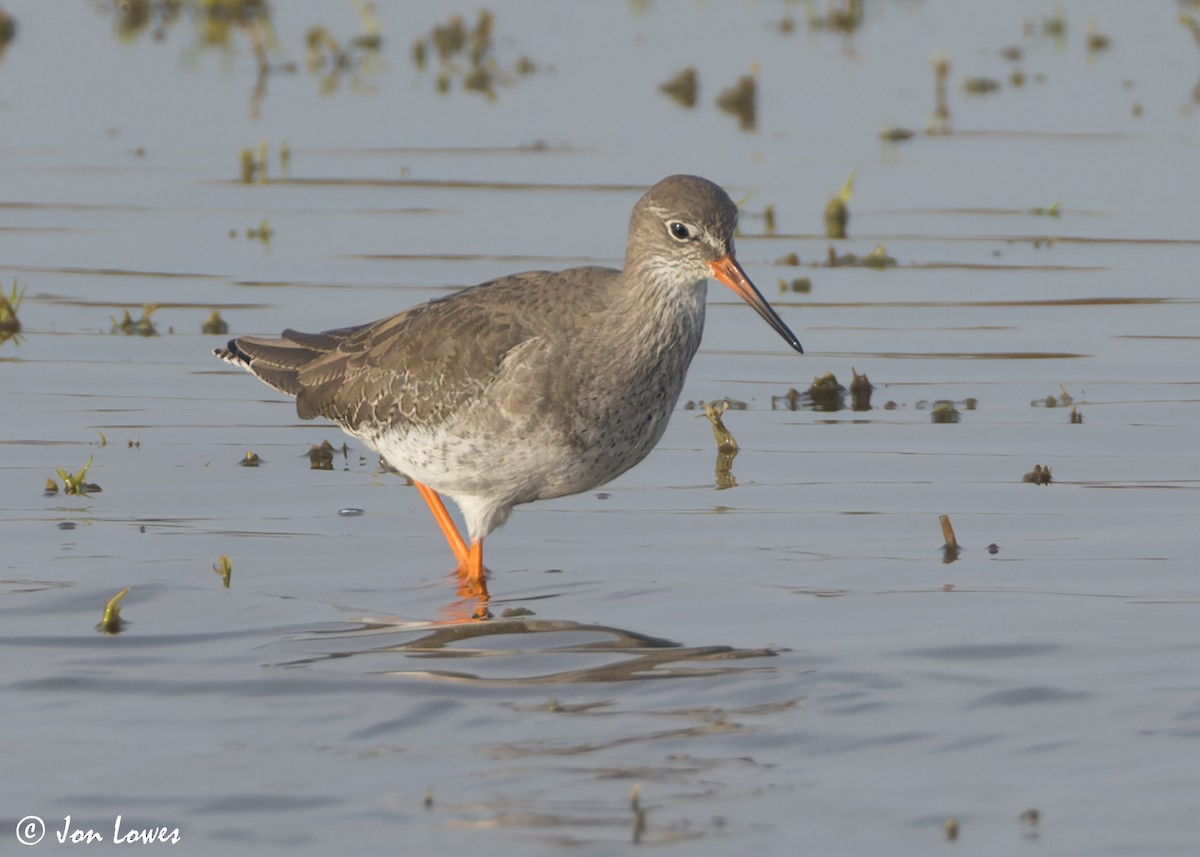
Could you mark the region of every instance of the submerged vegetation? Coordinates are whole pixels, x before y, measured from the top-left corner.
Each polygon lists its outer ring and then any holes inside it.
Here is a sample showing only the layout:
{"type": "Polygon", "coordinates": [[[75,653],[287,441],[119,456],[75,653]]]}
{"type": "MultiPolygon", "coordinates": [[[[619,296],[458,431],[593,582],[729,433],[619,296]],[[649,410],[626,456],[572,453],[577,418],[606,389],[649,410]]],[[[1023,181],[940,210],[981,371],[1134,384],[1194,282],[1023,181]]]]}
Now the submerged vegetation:
{"type": "MultiPolygon", "coordinates": [[[[270,157],[269,145],[267,139],[262,139],[256,148],[244,148],[239,151],[239,179],[242,184],[263,183],[270,181],[268,168],[270,157]]],[[[291,150],[288,143],[285,139],[279,146],[278,154],[280,167],[280,178],[285,180],[290,176],[291,150]]]]}
{"type": "Polygon", "coordinates": [[[106,603],[101,620],[97,626],[97,630],[107,635],[115,635],[122,631],[125,623],[120,614],[120,603],[128,594],[130,590],[127,586],[109,599],[106,603]]]}
{"type": "MultiPolygon", "coordinates": [[[[84,466],[78,471],[74,473],[57,467],[56,472],[63,483],[63,491],[64,495],[86,496],[92,493],[99,493],[102,489],[98,484],[87,482],[87,475],[95,457],[90,457],[84,466]]],[[[49,491],[52,480],[47,480],[47,491],[49,491]]]]}
{"type": "Polygon", "coordinates": [[[154,304],[143,305],[141,316],[137,319],[133,319],[128,309],[124,310],[122,319],[118,320],[110,316],[112,322],[111,333],[121,333],[131,336],[153,337],[158,335],[158,331],[152,320],[152,316],[157,308],[154,304]]]}
{"type": "Polygon", "coordinates": [[[213,572],[221,576],[223,583],[223,588],[229,589],[231,584],[232,564],[228,554],[221,554],[216,563],[214,563],[212,568],[213,572]]]}
{"type": "Polygon", "coordinates": [[[307,455],[310,462],[310,469],[315,470],[331,471],[334,469],[333,464],[335,448],[326,438],[320,445],[312,445],[307,455]]]}
{"type": "Polygon", "coordinates": [[[444,94],[450,93],[457,84],[464,91],[480,93],[493,101],[497,96],[496,85],[511,85],[518,78],[538,71],[537,63],[522,54],[510,66],[506,67],[496,58],[494,37],[495,15],[489,8],[479,10],[474,28],[469,27],[461,15],[452,15],[445,23],[434,26],[428,35],[417,39],[412,45],[411,58],[418,71],[426,71],[431,53],[436,54],[439,64],[436,82],[437,91],[444,94]]]}
{"type": "Polygon", "coordinates": [[[351,89],[358,92],[374,92],[373,86],[366,79],[383,69],[381,50],[383,40],[380,23],[375,16],[375,4],[356,0],[355,5],[360,18],[360,32],[343,43],[335,37],[325,25],[313,25],[305,34],[306,66],[310,73],[319,76],[320,91],[323,95],[333,93],[338,89],[343,78],[347,78],[351,89]]]}
{"type": "Polygon", "coordinates": [[[1022,482],[1038,485],[1048,485],[1052,483],[1053,479],[1050,467],[1038,464],[1034,466],[1033,470],[1024,474],[1022,478],[1022,482]]]}
{"type": "Polygon", "coordinates": [[[238,462],[239,466],[255,468],[260,467],[263,461],[258,454],[252,451],[247,451],[243,457],[238,462]]]}
{"type": "Polygon", "coordinates": [[[201,333],[208,335],[227,335],[229,331],[229,325],[221,316],[218,310],[213,310],[201,325],[201,333]]]}
{"type": "Polygon", "coordinates": [[[738,118],[741,130],[746,131],[756,130],[757,124],[757,81],[754,75],[744,75],[739,77],[736,83],[721,92],[717,97],[715,103],[721,110],[738,118]]]}
{"type": "Polygon", "coordinates": [[[679,72],[660,85],[659,89],[680,105],[687,108],[694,108],[697,102],[698,88],[698,75],[695,67],[688,67],[679,72]]]}
{"type": "Polygon", "coordinates": [[[703,415],[710,421],[717,446],[717,455],[715,467],[716,486],[719,490],[734,487],[738,484],[732,472],[732,464],[739,451],[739,447],[735,439],[723,421],[723,416],[730,406],[729,401],[710,403],[702,401],[703,415]]]}
{"type": "Polygon", "coordinates": [[[824,221],[826,238],[835,239],[845,239],[847,235],[846,229],[849,219],[849,211],[848,204],[852,197],[857,169],[853,169],[840,190],[828,200],[824,209],[824,221]]]}
{"type": "Polygon", "coordinates": [[[16,20],[2,8],[0,8],[0,59],[3,59],[5,51],[10,42],[15,38],[17,30],[16,20]]]}
{"type": "Polygon", "coordinates": [[[15,277],[10,292],[7,296],[0,289],[0,344],[11,339],[19,341],[17,337],[21,330],[21,325],[18,314],[25,292],[24,286],[19,288],[15,277]]]}

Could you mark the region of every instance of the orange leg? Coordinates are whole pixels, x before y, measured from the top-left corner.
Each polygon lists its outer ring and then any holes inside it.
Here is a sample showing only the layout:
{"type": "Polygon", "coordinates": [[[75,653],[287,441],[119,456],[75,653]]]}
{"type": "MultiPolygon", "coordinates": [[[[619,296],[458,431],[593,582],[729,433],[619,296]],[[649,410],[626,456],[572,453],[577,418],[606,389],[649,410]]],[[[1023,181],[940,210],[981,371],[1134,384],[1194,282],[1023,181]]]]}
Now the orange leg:
{"type": "Polygon", "coordinates": [[[459,564],[460,576],[468,569],[469,549],[457,528],[453,520],[437,492],[414,480],[414,484],[428,504],[439,526],[447,540],[459,564]]]}
{"type": "Polygon", "coordinates": [[[469,547],[461,535],[438,493],[432,489],[414,480],[414,484],[428,504],[435,518],[455,555],[458,564],[457,573],[460,581],[458,591],[460,597],[476,596],[479,601],[479,606],[475,613],[475,618],[487,618],[489,614],[486,606],[490,596],[486,587],[482,540],[472,543],[469,547]]]}
{"type": "Polygon", "coordinates": [[[483,564],[483,542],[480,540],[471,544],[469,551],[465,568],[460,568],[460,576],[462,580],[460,587],[460,595],[476,595],[482,604],[486,604],[490,597],[487,589],[485,577],[486,571],[483,564]]]}

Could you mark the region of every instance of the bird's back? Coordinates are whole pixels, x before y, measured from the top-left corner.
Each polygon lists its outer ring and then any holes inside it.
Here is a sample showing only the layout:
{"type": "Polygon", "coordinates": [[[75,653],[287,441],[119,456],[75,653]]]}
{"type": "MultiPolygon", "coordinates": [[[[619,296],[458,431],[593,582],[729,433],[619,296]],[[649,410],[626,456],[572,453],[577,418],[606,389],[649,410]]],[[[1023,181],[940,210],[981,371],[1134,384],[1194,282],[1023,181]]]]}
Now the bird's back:
{"type": "Polygon", "coordinates": [[[300,418],[326,417],[359,434],[364,427],[428,426],[443,423],[495,384],[516,349],[538,341],[570,341],[581,333],[575,326],[604,311],[604,285],[619,274],[609,268],[582,268],[556,272],[527,272],[488,282],[363,325],[313,333],[285,330],[280,338],[237,337],[214,354],[245,369],[276,390],[295,397],[300,418]]]}

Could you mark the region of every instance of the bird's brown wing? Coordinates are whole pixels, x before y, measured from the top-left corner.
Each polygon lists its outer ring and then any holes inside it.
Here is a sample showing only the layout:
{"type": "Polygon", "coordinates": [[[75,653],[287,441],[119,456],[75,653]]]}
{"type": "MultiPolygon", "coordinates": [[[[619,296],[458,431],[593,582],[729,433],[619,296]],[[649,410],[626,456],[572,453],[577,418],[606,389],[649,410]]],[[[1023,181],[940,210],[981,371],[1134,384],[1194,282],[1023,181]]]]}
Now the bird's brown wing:
{"type": "MultiPolygon", "coordinates": [[[[270,386],[296,397],[299,416],[306,419],[323,416],[348,427],[441,424],[470,401],[483,395],[510,367],[504,365],[509,357],[521,362],[543,339],[578,335],[562,310],[563,289],[573,291],[586,316],[601,310],[600,298],[584,285],[597,282],[594,271],[616,276],[610,269],[574,269],[560,272],[527,272],[492,281],[367,324],[312,334],[287,329],[279,339],[238,337],[216,353],[224,359],[242,365],[270,386]]],[[[537,398],[537,390],[529,389],[531,399],[537,398]]]]}
{"type": "Polygon", "coordinates": [[[439,425],[493,384],[512,350],[539,336],[538,312],[529,313],[528,301],[540,303],[544,298],[520,286],[539,274],[510,277],[434,301],[363,326],[312,335],[285,331],[283,342],[315,353],[297,369],[297,411],[302,418],[324,416],[347,426],[439,425]],[[502,298],[499,292],[513,290],[524,298],[524,305],[502,298]]]}

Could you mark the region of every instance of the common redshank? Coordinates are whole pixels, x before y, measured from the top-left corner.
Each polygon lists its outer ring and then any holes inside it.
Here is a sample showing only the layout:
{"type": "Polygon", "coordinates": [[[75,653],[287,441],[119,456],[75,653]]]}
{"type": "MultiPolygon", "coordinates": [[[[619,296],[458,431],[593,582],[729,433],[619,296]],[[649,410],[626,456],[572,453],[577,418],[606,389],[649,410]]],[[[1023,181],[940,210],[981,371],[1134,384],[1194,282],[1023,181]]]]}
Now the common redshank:
{"type": "Polygon", "coordinates": [[[413,480],[432,511],[458,562],[459,594],[478,598],[480,615],[488,615],[482,540],[506,520],[515,505],[583,492],[605,484],[641,461],[662,437],[702,337],[708,277],[718,279],[755,309],[798,353],[802,345],[745,274],[733,254],[737,207],[721,187],[699,176],[675,175],[658,182],[635,204],[630,221],[623,270],[584,266],[556,272],[533,271],[498,278],[367,324],[314,333],[285,330],[281,338],[237,337],[213,354],[247,370],[274,389],[295,397],[300,418],[329,418],[413,480]],[[438,494],[454,499],[466,521],[467,539],[463,538],[438,494]]]}

